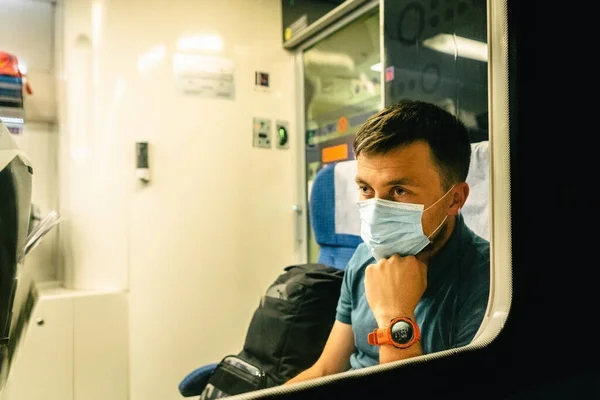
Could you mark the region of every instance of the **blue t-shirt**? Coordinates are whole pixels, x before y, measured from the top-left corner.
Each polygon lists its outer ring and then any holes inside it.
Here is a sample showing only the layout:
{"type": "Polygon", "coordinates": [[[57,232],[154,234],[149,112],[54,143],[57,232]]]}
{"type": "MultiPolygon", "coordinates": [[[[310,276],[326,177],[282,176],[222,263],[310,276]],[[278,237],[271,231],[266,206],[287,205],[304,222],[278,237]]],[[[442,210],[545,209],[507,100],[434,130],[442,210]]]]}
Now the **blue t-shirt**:
{"type": "MultiPolygon", "coordinates": [[[[421,343],[424,354],[460,347],[469,344],[480,327],[488,302],[490,282],[490,249],[488,241],[478,236],[467,227],[459,213],[454,231],[443,248],[431,258],[428,268],[428,286],[415,310],[416,321],[421,331],[421,343]]],[[[377,328],[377,323],[366,299],[364,285],[364,274],[367,266],[376,262],[365,244],[361,243],[357,248],[346,268],[336,312],[336,319],[341,322],[352,325],[356,350],[350,357],[351,368],[356,369],[379,364],[379,347],[368,344],[368,334],[377,328]]]]}

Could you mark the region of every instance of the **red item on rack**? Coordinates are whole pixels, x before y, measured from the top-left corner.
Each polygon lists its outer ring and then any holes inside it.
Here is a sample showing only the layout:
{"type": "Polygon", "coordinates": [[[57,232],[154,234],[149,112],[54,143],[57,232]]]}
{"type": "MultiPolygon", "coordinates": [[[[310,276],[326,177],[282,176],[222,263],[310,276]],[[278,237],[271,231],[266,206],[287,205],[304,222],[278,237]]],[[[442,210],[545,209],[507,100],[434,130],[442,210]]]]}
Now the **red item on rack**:
{"type": "MultiPolygon", "coordinates": [[[[6,52],[0,51],[0,75],[13,76],[13,77],[24,78],[19,68],[18,58],[14,55],[6,52]]],[[[30,86],[28,82],[25,82],[25,86],[26,92],[30,95],[33,93],[30,86]]]]}

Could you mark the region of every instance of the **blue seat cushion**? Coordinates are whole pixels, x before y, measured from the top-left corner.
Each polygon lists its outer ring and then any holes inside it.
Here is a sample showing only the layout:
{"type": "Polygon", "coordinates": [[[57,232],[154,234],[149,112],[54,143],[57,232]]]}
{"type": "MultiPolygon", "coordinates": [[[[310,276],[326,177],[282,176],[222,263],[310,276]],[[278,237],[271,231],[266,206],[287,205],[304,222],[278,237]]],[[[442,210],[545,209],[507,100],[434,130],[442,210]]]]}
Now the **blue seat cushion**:
{"type": "Polygon", "coordinates": [[[211,363],[213,364],[208,364],[194,370],[190,373],[180,382],[179,387],[180,392],[184,397],[199,396],[202,392],[206,386],[211,375],[218,365],[218,363],[211,363]]]}

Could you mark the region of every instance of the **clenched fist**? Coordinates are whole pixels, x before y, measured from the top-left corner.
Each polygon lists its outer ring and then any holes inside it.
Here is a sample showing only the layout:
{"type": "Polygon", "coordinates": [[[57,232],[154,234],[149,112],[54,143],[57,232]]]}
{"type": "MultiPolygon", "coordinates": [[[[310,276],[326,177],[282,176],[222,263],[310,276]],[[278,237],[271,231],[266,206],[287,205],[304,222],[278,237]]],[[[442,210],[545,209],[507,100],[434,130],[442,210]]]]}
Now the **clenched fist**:
{"type": "Polygon", "coordinates": [[[402,257],[398,255],[393,255],[386,259],[382,258],[375,264],[371,264],[366,268],[364,281],[366,298],[379,326],[382,327],[389,323],[391,319],[400,316],[406,316],[411,317],[427,286],[427,266],[429,259],[429,254],[425,252],[415,256],[402,257]]]}

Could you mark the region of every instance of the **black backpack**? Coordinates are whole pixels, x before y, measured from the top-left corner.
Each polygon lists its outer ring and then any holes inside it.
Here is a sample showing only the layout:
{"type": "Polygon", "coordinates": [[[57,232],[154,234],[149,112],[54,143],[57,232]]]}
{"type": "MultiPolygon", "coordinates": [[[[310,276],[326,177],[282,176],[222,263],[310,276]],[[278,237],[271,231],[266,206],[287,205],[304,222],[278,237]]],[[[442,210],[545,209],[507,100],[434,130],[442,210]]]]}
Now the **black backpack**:
{"type": "Polygon", "coordinates": [[[268,288],[254,313],[249,326],[242,351],[236,355],[225,357],[212,375],[201,398],[217,398],[280,385],[313,365],[321,354],[335,320],[336,308],[345,271],[322,264],[312,263],[288,266],[268,288]]]}

